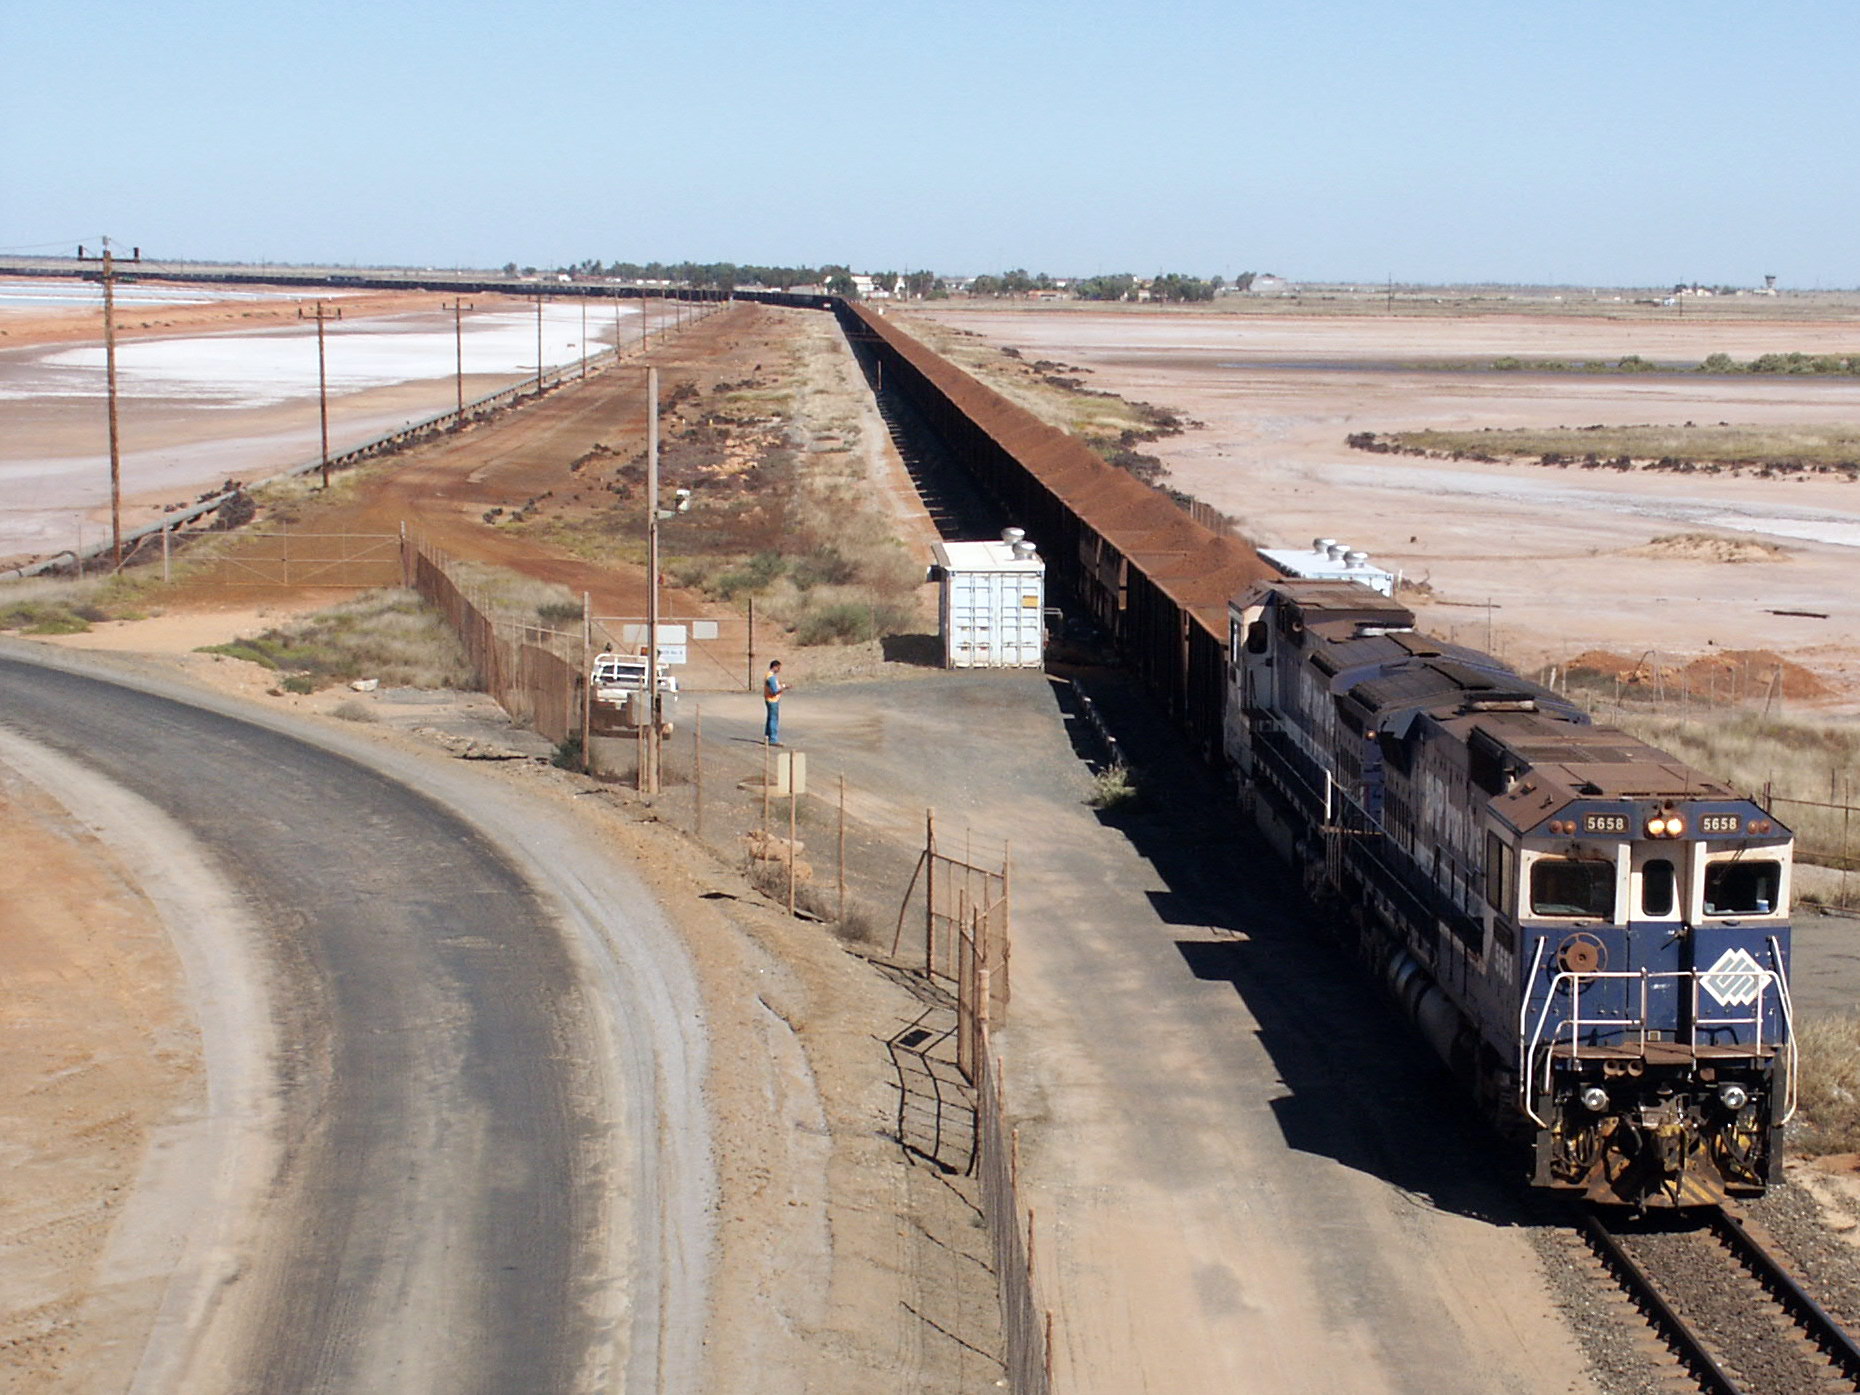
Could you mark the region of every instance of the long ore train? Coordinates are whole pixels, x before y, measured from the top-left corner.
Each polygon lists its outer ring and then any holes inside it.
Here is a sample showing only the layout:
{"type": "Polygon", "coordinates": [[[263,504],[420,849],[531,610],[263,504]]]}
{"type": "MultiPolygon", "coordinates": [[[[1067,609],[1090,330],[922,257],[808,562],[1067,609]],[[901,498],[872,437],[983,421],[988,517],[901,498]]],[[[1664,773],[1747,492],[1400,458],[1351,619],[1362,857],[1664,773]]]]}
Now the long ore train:
{"type": "Polygon", "coordinates": [[[1003,512],[1041,544],[1050,579],[1104,629],[1198,751],[1231,764],[1261,826],[1351,933],[1501,1130],[1529,1144],[1537,1183],[1634,1205],[1693,1205],[1760,1191],[1780,1173],[1782,1128],[1795,1107],[1788,985],[1791,834],[1754,803],[1624,733],[1596,726],[1575,706],[1487,655],[1415,633],[1411,611],[1359,583],[1318,576],[1275,578],[1265,560],[1227,530],[1210,526],[936,355],[871,307],[832,300],[850,344],[1003,512]]]}
{"type": "Polygon", "coordinates": [[[1691,1206],[1760,1192],[1780,1175],[1782,1127],[1794,1110],[1794,1059],[1788,987],[1791,833],[1759,806],[1660,751],[1607,726],[1488,655],[1417,633],[1410,610],[1356,581],[1289,578],[1258,582],[1231,604],[1225,746],[1253,815],[1321,904],[1329,906],[1501,1131],[1529,1144],[1534,1184],[1634,1206],[1691,1206]]]}

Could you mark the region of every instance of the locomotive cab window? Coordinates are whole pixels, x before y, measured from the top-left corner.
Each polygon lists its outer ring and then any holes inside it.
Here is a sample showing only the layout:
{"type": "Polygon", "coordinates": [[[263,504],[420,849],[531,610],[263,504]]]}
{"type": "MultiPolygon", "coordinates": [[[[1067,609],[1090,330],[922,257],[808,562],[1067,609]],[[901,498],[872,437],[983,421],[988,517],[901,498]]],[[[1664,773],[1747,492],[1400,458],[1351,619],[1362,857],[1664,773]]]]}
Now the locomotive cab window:
{"type": "Polygon", "coordinates": [[[1256,655],[1267,653],[1270,641],[1270,632],[1265,620],[1254,620],[1246,629],[1246,651],[1256,655]]]}
{"type": "Polygon", "coordinates": [[[1496,833],[1488,830],[1485,844],[1484,893],[1487,904],[1501,914],[1514,914],[1516,851],[1496,833]]]}
{"type": "Polygon", "coordinates": [[[1714,861],[1706,866],[1704,881],[1704,912],[1708,915],[1726,916],[1745,915],[1768,915],[1778,909],[1781,885],[1781,863],[1771,860],[1714,861]]]}
{"type": "Polygon", "coordinates": [[[1611,861],[1554,857],[1544,857],[1532,863],[1529,882],[1531,913],[1536,916],[1581,917],[1611,922],[1615,919],[1616,891],[1616,865],[1611,861]]]}
{"type": "Polygon", "coordinates": [[[1669,859],[1648,860],[1641,868],[1641,915],[1650,918],[1659,919],[1671,916],[1675,907],[1676,878],[1674,865],[1669,859]]]}

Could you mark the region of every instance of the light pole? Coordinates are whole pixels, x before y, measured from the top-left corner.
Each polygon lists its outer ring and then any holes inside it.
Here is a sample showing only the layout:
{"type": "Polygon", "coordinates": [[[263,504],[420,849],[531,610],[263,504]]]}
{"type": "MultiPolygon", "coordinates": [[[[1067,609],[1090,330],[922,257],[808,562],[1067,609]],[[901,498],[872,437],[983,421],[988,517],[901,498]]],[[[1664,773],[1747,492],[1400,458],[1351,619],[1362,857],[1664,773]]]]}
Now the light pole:
{"type": "Polygon", "coordinates": [[[647,370],[648,411],[647,501],[647,549],[648,595],[646,685],[649,695],[647,705],[648,716],[646,794],[657,795],[660,783],[660,698],[658,676],[659,550],[659,381],[657,368],[650,366],[647,370]]]}
{"type": "Polygon", "coordinates": [[[536,392],[540,396],[542,392],[543,366],[543,297],[539,291],[536,302],[536,337],[537,357],[536,392]]]}

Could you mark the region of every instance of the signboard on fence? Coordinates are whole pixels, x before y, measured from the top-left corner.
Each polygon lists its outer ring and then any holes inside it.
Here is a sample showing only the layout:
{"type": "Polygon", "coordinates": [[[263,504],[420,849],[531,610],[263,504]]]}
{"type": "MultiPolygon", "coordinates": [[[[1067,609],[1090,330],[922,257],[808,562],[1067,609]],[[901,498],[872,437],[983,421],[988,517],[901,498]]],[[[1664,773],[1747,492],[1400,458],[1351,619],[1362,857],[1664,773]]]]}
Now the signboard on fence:
{"type": "MultiPolygon", "coordinates": [[[[685,624],[661,622],[656,626],[659,661],[666,665],[683,665],[689,663],[688,646],[690,639],[714,639],[716,635],[716,622],[699,621],[689,627],[685,624]]],[[[621,626],[621,643],[643,653],[647,647],[649,626],[643,623],[629,623],[621,626]]]]}

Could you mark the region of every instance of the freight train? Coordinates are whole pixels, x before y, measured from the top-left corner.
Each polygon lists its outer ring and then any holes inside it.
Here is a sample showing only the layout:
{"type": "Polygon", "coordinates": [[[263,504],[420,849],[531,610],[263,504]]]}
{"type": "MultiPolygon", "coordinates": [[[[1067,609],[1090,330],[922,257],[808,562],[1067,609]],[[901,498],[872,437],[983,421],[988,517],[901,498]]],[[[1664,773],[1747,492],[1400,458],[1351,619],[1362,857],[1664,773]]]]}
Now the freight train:
{"type": "Polygon", "coordinates": [[[1491,656],[1423,635],[1400,603],[1353,581],[1287,578],[1258,582],[1231,603],[1224,747],[1255,820],[1375,967],[1500,1131],[1526,1145],[1534,1184],[1641,1207],[1704,1205],[1760,1192],[1780,1175],[1782,1128],[1794,1110],[1795,1064],[1788,985],[1791,832],[1757,804],[1621,731],[1598,725],[1564,696],[1522,677],[1491,656]]]}
{"type": "MultiPolygon", "coordinates": [[[[1051,592],[1071,595],[1150,687],[1198,752],[1237,771],[1243,798],[1318,899],[1331,904],[1447,1061],[1470,1081],[1487,1115],[1527,1145],[1538,1184],[1642,1206],[1687,1206],[1762,1191],[1780,1172],[1782,1128],[1794,1110],[1795,1073],[1788,984],[1791,833],[1757,805],[1626,734],[1596,726],[1573,704],[1481,653],[1417,634],[1411,613],[1388,596],[1339,577],[1272,578],[1273,566],[1224,528],[1210,527],[934,354],[870,307],[832,301],[851,345],[1005,515],[1040,541],[1051,592]]],[[[1364,570],[1341,548],[1344,573],[1364,570]]]]}

